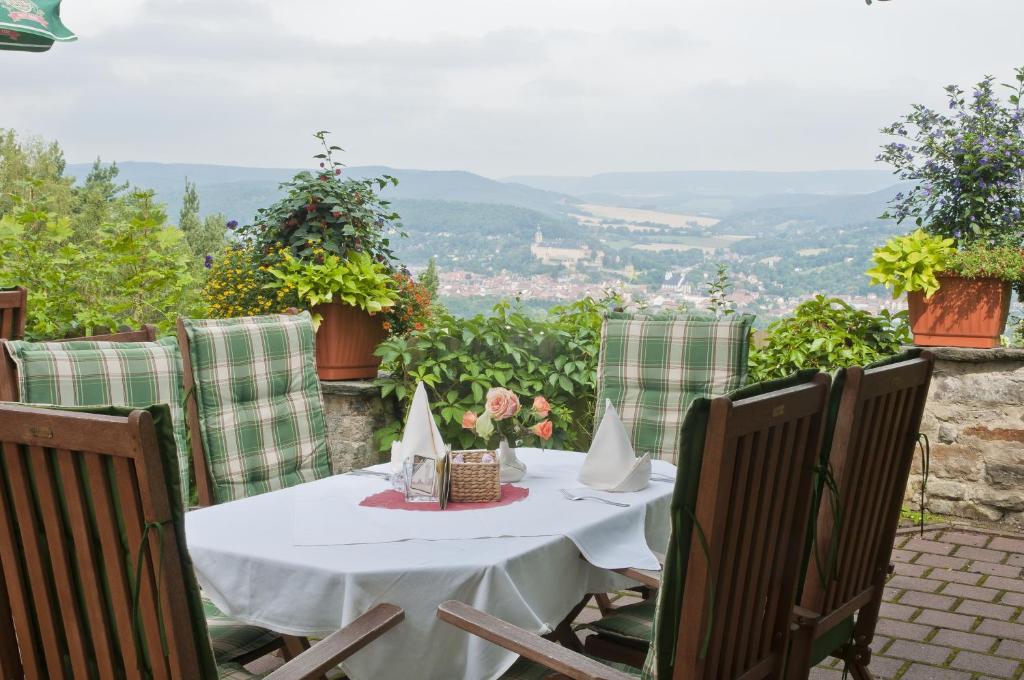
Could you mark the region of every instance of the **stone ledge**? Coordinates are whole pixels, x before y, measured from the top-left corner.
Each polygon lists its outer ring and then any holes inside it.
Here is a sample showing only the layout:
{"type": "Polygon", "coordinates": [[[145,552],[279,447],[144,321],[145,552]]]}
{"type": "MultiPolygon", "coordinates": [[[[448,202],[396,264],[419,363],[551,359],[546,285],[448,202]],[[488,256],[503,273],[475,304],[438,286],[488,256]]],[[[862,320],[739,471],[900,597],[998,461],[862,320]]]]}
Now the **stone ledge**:
{"type": "Polygon", "coordinates": [[[322,392],[326,395],[353,396],[370,396],[375,394],[379,395],[380,388],[373,381],[369,380],[324,381],[320,381],[322,392]]]}
{"type": "Polygon", "coordinates": [[[979,363],[1001,361],[1016,361],[1024,363],[1024,349],[1001,347],[986,349],[947,347],[919,347],[935,355],[936,360],[966,363],[979,363]]]}

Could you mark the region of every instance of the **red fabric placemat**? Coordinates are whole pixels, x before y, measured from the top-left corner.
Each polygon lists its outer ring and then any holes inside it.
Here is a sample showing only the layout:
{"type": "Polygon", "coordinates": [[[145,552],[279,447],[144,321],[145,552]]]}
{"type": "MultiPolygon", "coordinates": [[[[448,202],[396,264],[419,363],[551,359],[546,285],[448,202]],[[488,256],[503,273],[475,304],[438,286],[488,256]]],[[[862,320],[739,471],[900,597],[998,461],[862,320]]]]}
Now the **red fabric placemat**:
{"type": "MultiPolygon", "coordinates": [[[[441,511],[439,504],[426,502],[406,502],[403,493],[396,490],[387,490],[369,496],[363,499],[359,505],[365,507],[419,511],[441,511]]],[[[494,508],[511,504],[525,499],[529,494],[529,489],[511,484],[501,484],[501,498],[498,502],[476,503],[463,503],[449,502],[445,510],[451,511],[494,508]]]]}

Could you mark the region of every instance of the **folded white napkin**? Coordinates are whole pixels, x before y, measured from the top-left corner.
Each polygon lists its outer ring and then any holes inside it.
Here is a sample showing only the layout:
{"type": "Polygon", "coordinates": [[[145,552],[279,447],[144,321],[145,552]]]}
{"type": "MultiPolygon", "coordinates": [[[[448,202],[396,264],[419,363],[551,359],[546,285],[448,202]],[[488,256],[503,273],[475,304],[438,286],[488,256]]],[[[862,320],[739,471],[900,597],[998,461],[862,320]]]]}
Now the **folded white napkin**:
{"type": "Polygon", "coordinates": [[[631,444],[630,439],[616,411],[610,401],[606,401],[606,408],[604,416],[596,432],[588,454],[583,464],[578,478],[580,482],[589,487],[603,491],[632,492],[645,488],[649,484],[651,473],[651,462],[648,454],[637,457],[631,444]]]}
{"type": "Polygon", "coordinates": [[[410,407],[402,440],[391,445],[391,467],[396,472],[400,470],[404,461],[415,455],[438,459],[445,455],[446,448],[431,411],[427,394],[423,383],[419,383],[417,387],[410,407]]]}

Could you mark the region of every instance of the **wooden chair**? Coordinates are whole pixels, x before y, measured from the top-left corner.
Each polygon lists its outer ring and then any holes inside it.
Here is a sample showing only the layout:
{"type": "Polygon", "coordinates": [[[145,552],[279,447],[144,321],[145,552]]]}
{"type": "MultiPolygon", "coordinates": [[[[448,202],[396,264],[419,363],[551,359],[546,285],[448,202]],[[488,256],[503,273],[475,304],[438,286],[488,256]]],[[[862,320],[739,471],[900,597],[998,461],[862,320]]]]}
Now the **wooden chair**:
{"type": "MultiPolygon", "coordinates": [[[[689,431],[707,433],[694,444],[681,450],[680,475],[672,501],[672,532],[658,608],[653,654],[647,661],[664,680],[746,680],[782,678],[813,491],[813,470],[820,451],[830,378],[818,374],[810,382],[737,401],[724,397],[696,400],[687,415],[687,424],[694,425],[705,408],[704,424],[689,431]]],[[[508,674],[509,678],[540,677],[529,664],[538,664],[576,680],[622,680],[630,675],[503,622],[462,603],[450,600],[439,607],[437,617],[523,656],[508,674]]]]}
{"type": "Polygon", "coordinates": [[[874,676],[867,670],[884,587],[891,570],[890,559],[934,365],[934,355],[920,351],[919,356],[872,368],[848,368],[839,404],[829,458],[838,491],[838,505],[831,489],[825,488],[817,517],[813,557],[809,562],[798,609],[800,630],[794,634],[788,678],[792,680],[808,678],[811,668],[831,654],[845,661],[855,679],[868,680],[874,676]]]}
{"type": "MultiPolygon", "coordinates": [[[[0,342],[0,401],[19,401],[17,374],[17,369],[9,349],[5,343],[0,342]]],[[[85,340],[92,341],[125,342],[151,342],[156,340],[156,327],[152,325],[145,325],[138,330],[84,337],[72,338],[67,338],[51,341],[60,343],[85,340]]],[[[0,307],[2,307],[2,296],[7,293],[0,292],[0,307]]]]}
{"type": "MultiPolygon", "coordinates": [[[[175,453],[166,451],[168,431],[166,406],[133,411],[122,417],[40,409],[6,404],[0,406],[0,551],[4,558],[0,580],[0,668],[3,678],[54,679],[159,678],[217,680],[219,672],[209,645],[198,590],[185,547],[181,503],[170,482],[177,478],[175,453]]],[[[383,603],[271,674],[272,680],[297,680],[318,676],[400,622],[405,614],[399,608],[383,603]]],[[[251,677],[239,666],[233,666],[234,678],[251,677]]]]}
{"type": "Polygon", "coordinates": [[[21,339],[24,335],[26,323],[27,297],[27,290],[21,286],[10,290],[0,290],[0,339],[9,339],[14,340],[21,339]]]}

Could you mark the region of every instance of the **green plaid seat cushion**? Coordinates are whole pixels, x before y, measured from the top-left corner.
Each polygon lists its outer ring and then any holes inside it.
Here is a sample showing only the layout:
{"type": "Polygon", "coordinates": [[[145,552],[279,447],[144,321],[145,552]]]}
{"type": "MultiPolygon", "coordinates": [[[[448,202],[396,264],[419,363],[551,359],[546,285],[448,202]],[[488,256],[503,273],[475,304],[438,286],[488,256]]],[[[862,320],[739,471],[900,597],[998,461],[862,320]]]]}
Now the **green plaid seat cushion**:
{"type": "Polygon", "coordinates": [[[246,669],[236,662],[218,665],[218,680],[258,680],[266,676],[260,674],[256,674],[246,669]]]}
{"type": "Polygon", "coordinates": [[[588,624],[584,627],[594,631],[603,637],[612,639],[623,644],[632,645],[646,646],[650,643],[657,601],[653,598],[636,603],[616,608],[613,612],[592,623],[588,624]]]}
{"type": "Polygon", "coordinates": [[[331,475],[322,394],[315,368],[313,327],[308,312],[297,315],[277,315],[209,320],[183,320],[188,339],[201,432],[215,502],[231,501],[331,475]]]}
{"type": "Polygon", "coordinates": [[[178,469],[184,504],[188,507],[190,459],[183,405],[184,395],[181,355],[176,341],[171,337],[154,342],[125,343],[100,341],[75,341],[59,343],[9,342],[10,353],[16,366],[19,395],[21,403],[75,407],[113,406],[135,408],[145,408],[155,404],[165,404],[169,408],[176,448],[179,459],[178,469]]]}
{"type": "Polygon", "coordinates": [[[750,315],[730,315],[720,319],[703,315],[651,315],[624,313],[609,313],[603,325],[598,369],[595,425],[600,422],[604,412],[606,399],[611,401],[628,430],[635,450],[672,463],[677,463],[680,430],[686,410],[695,398],[723,395],[744,385],[747,379],[749,339],[754,316],[750,315]]]}
{"type": "Polygon", "coordinates": [[[220,663],[231,661],[251,652],[255,651],[277,640],[279,636],[271,631],[238,622],[222,612],[217,606],[204,595],[201,599],[215,659],[220,663]]]}
{"type": "MultiPolygon", "coordinates": [[[[506,673],[500,676],[500,680],[545,680],[549,678],[562,678],[566,677],[554,672],[541,664],[532,661],[521,656],[506,673]]],[[[594,657],[598,661],[605,665],[635,677],[640,677],[640,671],[626,664],[616,663],[594,657]]]]}

